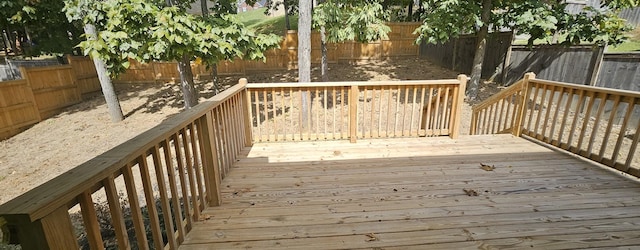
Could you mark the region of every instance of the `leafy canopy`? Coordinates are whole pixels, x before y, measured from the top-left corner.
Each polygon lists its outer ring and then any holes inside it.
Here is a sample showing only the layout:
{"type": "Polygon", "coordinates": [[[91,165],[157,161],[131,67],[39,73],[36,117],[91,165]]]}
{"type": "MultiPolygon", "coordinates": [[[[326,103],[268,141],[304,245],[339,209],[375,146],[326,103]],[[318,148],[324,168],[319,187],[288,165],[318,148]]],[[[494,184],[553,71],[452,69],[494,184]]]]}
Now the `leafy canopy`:
{"type": "Polygon", "coordinates": [[[278,45],[280,38],[274,35],[257,35],[244,27],[231,16],[222,14],[204,17],[187,14],[184,8],[179,6],[163,7],[161,3],[143,0],[105,0],[100,2],[92,0],[67,0],[65,9],[69,20],[83,19],[85,23],[94,24],[99,32],[96,40],[89,40],[79,43],[85,54],[104,60],[110,73],[114,76],[121,73],[129,67],[129,58],[143,62],[180,60],[185,56],[201,58],[203,63],[210,66],[222,60],[238,57],[252,59],[265,59],[263,52],[278,45]]]}
{"type": "Polygon", "coordinates": [[[61,1],[37,0],[0,0],[0,25],[3,29],[8,28],[8,32],[17,31],[30,38],[29,44],[21,44],[25,56],[37,56],[42,54],[59,53],[71,53],[75,45],[79,43],[82,32],[81,25],[77,22],[69,22],[62,11],[65,4],[61,1]]]}
{"type": "MultiPolygon", "coordinates": [[[[617,16],[620,9],[638,6],[638,0],[613,0],[603,1],[601,8],[586,7],[578,13],[573,14],[566,11],[566,3],[559,1],[493,0],[489,27],[495,31],[504,28],[513,30],[518,34],[531,34],[529,41],[530,46],[536,39],[549,38],[556,34],[567,37],[563,44],[577,44],[583,41],[600,44],[619,44],[625,40],[625,32],[631,29],[625,21],[617,16]]],[[[424,4],[423,24],[414,32],[419,34],[418,42],[423,41],[430,43],[444,42],[462,34],[475,33],[483,24],[480,18],[482,7],[482,1],[440,0],[426,0],[424,4]]]]}
{"type": "Polygon", "coordinates": [[[328,0],[314,8],[312,19],[312,25],[314,29],[325,27],[328,42],[342,42],[352,40],[360,42],[368,42],[382,39],[386,39],[390,29],[385,23],[388,18],[384,10],[382,5],[377,2],[357,1],[346,1],[328,0]]]}

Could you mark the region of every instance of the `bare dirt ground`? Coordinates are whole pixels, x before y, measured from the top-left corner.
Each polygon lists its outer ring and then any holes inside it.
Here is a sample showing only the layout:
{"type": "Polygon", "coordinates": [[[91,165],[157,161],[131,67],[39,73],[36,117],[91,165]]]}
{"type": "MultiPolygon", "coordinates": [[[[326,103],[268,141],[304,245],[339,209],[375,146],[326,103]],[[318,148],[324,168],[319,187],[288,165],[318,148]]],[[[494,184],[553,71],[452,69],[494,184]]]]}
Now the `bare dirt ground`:
{"type": "MultiPolygon", "coordinates": [[[[104,100],[99,92],[81,103],[67,108],[63,113],[39,123],[20,134],[0,142],[0,205],[5,202],[102,153],[153,127],[169,117],[181,111],[183,103],[177,84],[117,84],[116,89],[126,118],[123,122],[111,123],[104,100]]],[[[411,58],[382,61],[371,61],[352,64],[330,64],[329,76],[332,81],[368,81],[391,80],[454,79],[459,73],[440,68],[425,60],[411,58]]],[[[290,70],[251,74],[244,76],[222,77],[221,82],[227,86],[237,83],[239,78],[246,77],[251,82],[297,82],[297,71],[290,70]]],[[[202,100],[213,95],[212,82],[201,82],[199,86],[202,100]]],[[[464,105],[462,134],[469,133],[470,106],[464,105]]],[[[484,99],[499,90],[496,85],[485,84],[481,90],[480,99],[484,99]]],[[[313,82],[320,78],[318,67],[314,67],[312,75],[313,82]]]]}

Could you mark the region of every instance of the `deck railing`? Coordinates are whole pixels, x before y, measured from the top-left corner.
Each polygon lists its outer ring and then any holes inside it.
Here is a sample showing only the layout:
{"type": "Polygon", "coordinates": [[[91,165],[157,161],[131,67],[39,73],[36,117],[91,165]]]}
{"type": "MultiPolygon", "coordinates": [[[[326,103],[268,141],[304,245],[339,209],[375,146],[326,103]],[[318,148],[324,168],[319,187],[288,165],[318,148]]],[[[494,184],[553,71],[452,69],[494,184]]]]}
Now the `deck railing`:
{"type": "Polygon", "coordinates": [[[461,109],[467,78],[462,75],[453,80],[415,81],[355,82],[307,83],[309,84],[289,83],[247,84],[250,103],[249,107],[253,126],[254,142],[316,140],[334,140],[347,139],[354,141],[359,138],[380,138],[434,136],[448,135],[452,137],[458,137],[461,109]]]}
{"type": "Polygon", "coordinates": [[[234,161],[239,151],[250,143],[250,131],[245,129],[246,82],[242,82],[210,100],[163,122],[158,126],[71,170],[1,206],[0,215],[7,229],[4,236],[9,238],[10,243],[20,243],[24,249],[79,249],[76,231],[81,230],[82,241],[87,242],[91,249],[102,249],[104,245],[100,223],[104,223],[105,215],[98,215],[102,210],[96,206],[108,207],[108,219],[115,235],[118,249],[130,249],[133,243],[141,249],[176,249],[192,226],[193,222],[203,219],[200,213],[205,207],[220,205],[219,182],[234,161]],[[84,225],[73,225],[79,220],[84,225]]]}
{"type": "Polygon", "coordinates": [[[457,137],[466,76],[461,76],[456,80],[393,82],[312,83],[308,84],[248,84],[244,78],[235,86],[217,95],[208,101],[168,119],[152,129],[0,206],[0,227],[3,233],[2,239],[13,244],[21,244],[23,249],[79,249],[81,244],[97,250],[107,246],[130,250],[134,245],[141,249],[176,249],[183,241],[195,222],[205,219],[200,213],[207,207],[221,205],[220,185],[243,148],[252,145],[253,141],[348,139],[354,141],[359,138],[441,135],[457,137]],[[307,103],[310,111],[306,117],[301,116],[300,109],[303,95],[308,96],[307,103]]]}
{"type": "Polygon", "coordinates": [[[637,155],[640,125],[640,93],[535,79],[535,75],[528,73],[521,81],[473,108],[471,134],[512,133],[517,136],[524,135],[593,160],[627,173],[640,177],[640,162],[633,155],[637,155]]]}

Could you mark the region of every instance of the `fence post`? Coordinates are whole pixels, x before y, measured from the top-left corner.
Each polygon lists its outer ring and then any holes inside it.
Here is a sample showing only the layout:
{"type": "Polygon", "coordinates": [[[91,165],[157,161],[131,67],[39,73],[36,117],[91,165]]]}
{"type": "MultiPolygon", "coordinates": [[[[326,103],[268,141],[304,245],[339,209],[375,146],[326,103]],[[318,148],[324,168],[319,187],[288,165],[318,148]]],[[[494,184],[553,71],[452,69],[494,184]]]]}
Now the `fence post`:
{"type": "Polygon", "coordinates": [[[529,80],[535,79],[535,73],[530,72],[525,74],[522,83],[521,97],[518,101],[518,111],[516,117],[516,121],[513,127],[512,132],[513,135],[519,137],[522,135],[523,125],[523,121],[527,107],[529,92],[530,87],[529,84],[529,80]]]}
{"type": "Polygon", "coordinates": [[[454,93],[452,105],[452,111],[450,124],[451,124],[450,138],[454,139],[458,138],[460,131],[460,124],[462,109],[462,105],[464,101],[466,89],[466,85],[468,80],[467,76],[463,74],[459,74],[457,78],[459,82],[458,88],[455,88],[454,93]]]}
{"type": "Polygon", "coordinates": [[[349,126],[350,130],[349,135],[351,144],[352,143],[356,143],[357,139],[357,105],[359,97],[359,89],[357,85],[352,85],[349,94],[349,126]]]}
{"type": "Polygon", "coordinates": [[[57,209],[50,214],[40,219],[32,221],[27,214],[15,215],[6,215],[3,217],[6,221],[9,232],[16,234],[10,236],[10,243],[19,243],[23,249],[80,249],[75,234],[67,209],[64,206],[57,209]],[[11,237],[17,237],[16,241],[11,237]]]}
{"type": "Polygon", "coordinates": [[[251,112],[250,114],[251,101],[250,94],[246,86],[247,86],[248,82],[246,78],[242,78],[239,80],[239,84],[244,87],[244,90],[240,93],[241,97],[241,101],[243,105],[246,105],[243,110],[244,124],[244,135],[245,133],[244,143],[247,148],[253,145],[252,125],[251,112]]]}

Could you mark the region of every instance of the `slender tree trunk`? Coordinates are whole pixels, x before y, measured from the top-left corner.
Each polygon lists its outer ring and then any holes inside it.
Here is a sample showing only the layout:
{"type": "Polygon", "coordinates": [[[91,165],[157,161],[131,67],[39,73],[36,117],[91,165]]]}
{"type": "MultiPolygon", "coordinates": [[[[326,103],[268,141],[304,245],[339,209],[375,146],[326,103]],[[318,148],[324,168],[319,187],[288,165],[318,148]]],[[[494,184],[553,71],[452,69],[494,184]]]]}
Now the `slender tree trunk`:
{"type": "MultiPolygon", "coordinates": [[[[299,82],[304,83],[311,82],[311,8],[311,0],[300,0],[299,3],[298,37],[298,66],[299,82]]],[[[302,127],[305,128],[308,122],[309,110],[308,104],[309,92],[303,92],[302,95],[302,127]]]]}
{"type": "Polygon", "coordinates": [[[287,2],[287,0],[284,0],[283,3],[284,12],[285,16],[285,22],[286,30],[291,30],[291,28],[289,16],[289,6],[287,2]]]}
{"type": "Polygon", "coordinates": [[[178,62],[178,69],[180,76],[180,82],[184,101],[185,109],[189,109],[193,107],[198,104],[198,93],[195,87],[193,79],[193,75],[190,64],[190,57],[186,55],[178,62]]]}
{"type": "Polygon", "coordinates": [[[323,82],[325,82],[329,81],[328,70],[328,56],[327,47],[326,34],[325,27],[321,25],[320,29],[321,43],[321,77],[323,82]]]}
{"type": "MultiPolygon", "coordinates": [[[[98,58],[92,58],[96,69],[102,90],[109,112],[110,117],[113,122],[118,122],[124,119],[123,113],[112,82],[110,77],[107,73],[106,65],[104,61],[98,58]]],[[[85,24],[84,29],[86,34],[87,40],[93,40],[97,39],[97,32],[95,26],[91,24],[85,24]]]]}
{"type": "Polygon", "coordinates": [[[12,36],[12,31],[8,26],[6,30],[7,40],[8,38],[9,45],[11,49],[15,56],[19,52],[17,51],[17,47],[16,40],[14,36],[12,36]]]}
{"type": "Polygon", "coordinates": [[[412,0],[410,0],[408,6],[408,11],[407,18],[406,20],[410,22],[411,21],[413,20],[413,11],[414,1],[412,0]]]}
{"type": "Polygon", "coordinates": [[[213,64],[212,69],[212,73],[211,73],[213,85],[214,91],[214,95],[219,93],[222,91],[222,87],[219,85],[218,74],[217,64],[213,64]]]}
{"type": "Polygon", "coordinates": [[[483,8],[481,18],[483,24],[478,33],[478,41],[476,51],[473,62],[473,68],[471,74],[471,80],[469,84],[467,93],[469,97],[469,100],[473,101],[477,98],[483,65],[484,58],[487,45],[488,28],[488,24],[490,20],[491,11],[492,7],[492,0],[483,0],[483,8]]]}
{"type": "Polygon", "coordinates": [[[209,12],[208,9],[207,4],[207,0],[201,0],[201,8],[202,16],[207,16],[209,12]]]}

